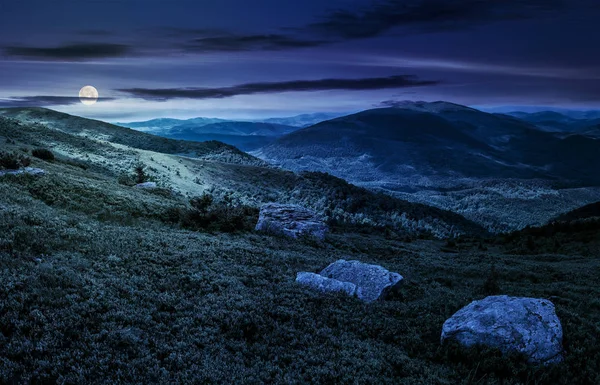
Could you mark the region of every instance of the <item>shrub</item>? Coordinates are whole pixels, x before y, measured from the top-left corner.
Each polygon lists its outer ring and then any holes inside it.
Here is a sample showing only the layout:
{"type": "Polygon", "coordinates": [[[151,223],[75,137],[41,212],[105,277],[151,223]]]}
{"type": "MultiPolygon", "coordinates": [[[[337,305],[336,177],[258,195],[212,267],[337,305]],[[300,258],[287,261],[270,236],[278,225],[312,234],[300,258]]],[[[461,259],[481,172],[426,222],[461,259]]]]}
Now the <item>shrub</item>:
{"type": "Polygon", "coordinates": [[[44,148],[37,148],[32,150],[32,155],[37,158],[48,161],[53,161],[55,158],[54,154],[49,150],[44,148]]]}
{"type": "Polygon", "coordinates": [[[205,193],[201,196],[190,199],[190,203],[192,207],[201,212],[206,212],[209,206],[213,204],[213,196],[207,193],[205,193]]]}
{"type": "Polygon", "coordinates": [[[0,152],[0,169],[18,169],[22,167],[26,167],[30,165],[31,161],[29,157],[24,156],[24,155],[13,152],[0,152]]]}
{"type": "Polygon", "coordinates": [[[253,230],[258,219],[259,209],[243,205],[233,206],[223,202],[215,203],[214,198],[210,195],[205,193],[201,197],[197,197],[190,199],[190,208],[179,211],[180,218],[179,221],[182,227],[189,229],[228,232],[245,231],[249,231],[253,230]]]}

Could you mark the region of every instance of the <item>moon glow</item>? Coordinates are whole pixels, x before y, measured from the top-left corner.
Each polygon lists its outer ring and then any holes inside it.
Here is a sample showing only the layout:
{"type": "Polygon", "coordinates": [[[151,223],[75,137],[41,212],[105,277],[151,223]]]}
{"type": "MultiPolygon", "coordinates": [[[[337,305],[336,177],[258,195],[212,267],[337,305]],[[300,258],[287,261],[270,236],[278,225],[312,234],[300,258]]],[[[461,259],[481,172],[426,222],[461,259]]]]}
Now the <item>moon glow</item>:
{"type": "Polygon", "coordinates": [[[79,97],[81,102],[85,105],[92,105],[96,103],[99,96],[97,89],[93,86],[87,85],[82,88],[79,92],[79,97]]]}

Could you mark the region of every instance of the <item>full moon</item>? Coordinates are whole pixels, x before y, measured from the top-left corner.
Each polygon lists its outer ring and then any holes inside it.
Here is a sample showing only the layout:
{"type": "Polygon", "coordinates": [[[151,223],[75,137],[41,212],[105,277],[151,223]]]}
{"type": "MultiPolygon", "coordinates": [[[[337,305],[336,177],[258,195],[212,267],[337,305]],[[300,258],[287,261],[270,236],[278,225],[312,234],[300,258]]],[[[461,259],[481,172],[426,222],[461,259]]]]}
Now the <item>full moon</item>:
{"type": "Polygon", "coordinates": [[[82,88],[79,92],[80,101],[85,105],[92,105],[96,103],[99,96],[97,89],[93,86],[87,85],[82,88]]]}

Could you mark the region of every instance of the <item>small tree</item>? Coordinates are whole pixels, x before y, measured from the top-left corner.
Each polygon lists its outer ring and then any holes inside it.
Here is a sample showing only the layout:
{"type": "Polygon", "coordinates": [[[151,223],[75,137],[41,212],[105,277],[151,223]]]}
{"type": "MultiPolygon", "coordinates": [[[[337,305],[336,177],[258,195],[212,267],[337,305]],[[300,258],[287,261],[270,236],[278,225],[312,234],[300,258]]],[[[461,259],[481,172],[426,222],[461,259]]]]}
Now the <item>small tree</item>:
{"type": "Polygon", "coordinates": [[[142,163],[138,163],[134,168],[135,175],[135,179],[137,184],[144,183],[149,180],[145,170],[146,166],[142,163]]]}

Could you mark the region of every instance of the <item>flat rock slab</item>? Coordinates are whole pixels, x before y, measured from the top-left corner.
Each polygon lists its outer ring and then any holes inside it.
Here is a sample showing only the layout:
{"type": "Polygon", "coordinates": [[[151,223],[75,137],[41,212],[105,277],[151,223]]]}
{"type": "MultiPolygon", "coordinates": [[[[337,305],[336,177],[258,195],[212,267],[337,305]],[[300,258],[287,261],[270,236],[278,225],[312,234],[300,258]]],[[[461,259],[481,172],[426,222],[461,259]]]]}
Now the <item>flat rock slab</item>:
{"type": "Polygon", "coordinates": [[[294,238],[304,235],[312,236],[323,240],[328,230],[327,226],[319,216],[315,212],[297,205],[288,205],[272,203],[261,206],[259,217],[255,230],[281,234],[294,238]]]}
{"type": "Polygon", "coordinates": [[[1,176],[10,175],[32,175],[39,176],[44,175],[46,174],[45,170],[37,168],[26,167],[26,168],[14,170],[0,170],[0,178],[1,176]]]}
{"type": "Polygon", "coordinates": [[[491,296],[479,301],[475,301],[460,310],[445,322],[442,329],[441,341],[454,340],[465,346],[482,345],[498,348],[505,353],[523,353],[531,363],[541,363],[548,364],[562,361],[562,339],[563,335],[561,323],[556,314],[554,305],[549,300],[541,299],[503,296],[491,296]]]}
{"type": "Polygon", "coordinates": [[[318,274],[309,272],[299,272],[296,278],[296,282],[302,285],[307,286],[322,293],[333,292],[343,292],[350,296],[354,296],[356,291],[356,285],[348,282],[343,282],[333,279],[324,277],[318,274]]]}
{"type": "Polygon", "coordinates": [[[367,264],[354,260],[355,261],[338,260],[330,265],[320,272],[322,276],[344,282],[349,282],[357,286],[356,296],[360,299],[369,302],[377,300],[385,295],[388,291],[404,279],[399,273],[390,272],[386,269],[378,265],[367,264]]]}
{"type": "Polygon", "coordinates": [[[147,189],[155,189],[157,188],[157,184],[154,182],[143,182],[145,183],[136,184],[135,186],[136,188],[147,189]]]}

